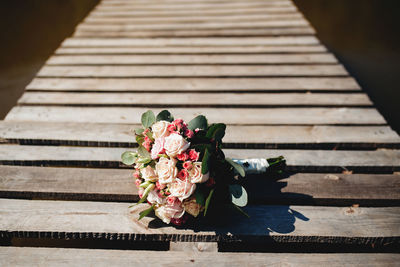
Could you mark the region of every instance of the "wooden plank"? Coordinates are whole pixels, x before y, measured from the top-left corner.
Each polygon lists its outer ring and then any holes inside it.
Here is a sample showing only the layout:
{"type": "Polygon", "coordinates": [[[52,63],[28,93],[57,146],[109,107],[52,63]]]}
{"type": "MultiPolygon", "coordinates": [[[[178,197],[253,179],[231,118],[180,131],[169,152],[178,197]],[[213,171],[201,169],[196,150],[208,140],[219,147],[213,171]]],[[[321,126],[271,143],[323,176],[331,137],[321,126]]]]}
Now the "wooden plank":
{"type": "Polygon", "coordinates": [[[319,45],[318,39],[314,36],[294,36],[292,37],[244,37],[240,38],[236,37],[211,38],[111,38],[113,39],[105,38],[69,38],[64,41],[62,45],[64,47],[73,47],[92,46],[103,47],[116,46],[120,47],[147,46],[248,46],[271,45],[319,45]]]}
{"type": "Polygon", "coordinates": [[[140,265],[146,262],[146,266],[159,266],[167,262],[176,266],[187,266],[191,264],[202,266],[242,266],[245,264],[250,264],[255,266],[274,265],[321,266],[325,265],[334,266],[352,265],[363,266],[395,266],[400,260],[400,255],[386,253],[378,254],[374,253],[368,254],[357,254],[351,253],[339,254],[317,253],[319,254],[281,253],[201,253],[170,251],[167,252],[163,251],[139,251],[88,249],[56,248],[0,247],[0,264],[4,266],[74,266],[78,266],[84,262],[88,265],[99,266],[119,266],[140,265]]]}
{"type": "Polygon", "coordinates": [[[337,63],[336,57],[329,53],[322,53],[320,54],[276,54],[270,55],[259,54],[245,55],[69,55],[60,56],[56,55],[51,57],[46,63],[48,65],[131,65],[136,65],[165,64],[169,65],[180,64],[300,64],[323,63],[337,63]]]}
{"type": "MultiPolygon", "coordinates": [[[[400,138],[389,126],[277,126],[248,126],[228,125],[224,139],[224,147],[231,148],[299,148],[330,149],[363,149],[386,148],[399,148],[400,138]],[[241,134],[246,131],[246,135],[241,134]]],[[[0,121],[0,141],[20,144],[49,145],[97,146],[112,146],[121,147],[136,146],[133,130],[140,125],[118,124],[81,123],[49,122],[37,122],[27,121],[23,123],[11,121],[0,121]]]]}
{"type": "Polygon", "coordinates": [[[19,99],[18,104],[23,105],[61,105],[84,106],[143,106],[164,107],[168,106],[183,107],[259,107],[282,106],[317,106],[321,107],[330,106],[373,106],[367,95],[362,93],[344,94],[297,93],[256,93],[252,94],[246,93],[227,93],[223,94],[203,93],[113,93],[87,93],[53,92],[27,92],[19,99]]]}
{"type": "Polygon", "coordinates": [[[128,213],[127,203],[92,202],[23,200],[0,199],[0,226],[2,236],[25,238],[23,237],[40,238],[64,239],[107,240],[115,240],[118,235],[118,240],[141,241],[178,241],[236,243],[240,241],[241,247],[256,241],[259,246],[273,246],[294,243],[298,246],[302,243],[312,244],[314,251],[316,246],[331,245],[352,245],[364,247],[389,248],[398,248],[400,232],[399,224],[400,220],[400,207],[374,208],[346,207],[286,206],[249,206],[245,208],[252,219],[239,215],[226,216],[226,225],[212,228],[186,229],[180,229],[157,222],[152,218],[146,217],[140,221],[136,221],[139,211],[149,206],[141,203],[128,213]],[[229,225],[228,221],[236,223],[229,225]]]}
{"type": "Polygon", "coordinates": [[[302,77],[307,76],[348,76],[347,72],[342,65],[336,65],[248,65],[244,66],[236,65],[221,65],[215,66],[199,65],[195,66],[191,65],[187,66],[182,65],[164,66],[159,65],[125,66],[45,66],[38,72],[37,77],[110,77],[108,78],[117,77],[129,78],[134,77],[236,77],[240,76],[253,77],[261,76],[262,77],[275,77],[290,76],[294,77],[298,76],[302,77]]]}
{"type": "MultiPolygon", "coordinates": [[[[321,150],[274,150],[258,149],[254,150],[242,149],[225,149],[224,151],[227,157],[238,158],[260,158],[275,157],[283,155],[287,159],[288,171],[323,172],[341,172],[345,170],[353,170],[357,172],[391,172],[400,170],[400,150],[389,150],[381,149],[373,151],[321,150]]],[[[78,147],[44,146],[34,146],[6,145],[0,145],[0,164],[5,165],[49,166],[77,166],[100,167],[124,167],[120,161],[120,155],[129,148],[78,147]]]]}
{"type": "Polygon", "coordinates": [[[149,24],[124,23],[118,24],[86,24],[84,23],[77,26],[77,30],[82,32],[87,31],[95,32],[108,31],[117,31],[121,32],[124,31],[147,30],[177,30],[184,29],[182,30],[205,29],[247,29],[256,28],[279,27],[305,27],[310,25],[306,20],[302,19],[293,19],[291,20],[272,20],[268,21],[236,22],[218,22],[190,23],[191,22],[183,23],[171,23],[149,24]]]}
{"type": "Polygon", "coordinates": [[[234,37],[238,36],[242,37],[269,36],[277,36],[282,35],[287,36],[306,35],[315,34],[314,28],[306,27],[294,27],[290,28],[265,28],[243,29],[210,29],[166,30],[137,31],[75,31],[74,37],[82,38],[93,37],[119,38],[124,37],[146,38],[171,37],[186,37],[184,38],[193,37],[234,37]]]}
{"type": "MultiPolygon", "coordinates": [[[[282,204],[299,205],[310,204],[339,206],[357,204],[364,206],[400,206],[400,189],[399,185],[400,175],[345,174],[298,173],[277,181],[261,176],[247,176],[244,185],[249,194],[249,203],[266,204],[282,204]]],[[[132,176],[132,170],[112,169],[101,169],[36,167],[18,166],[0,166],[0,197],[34,199],[76,200],[119,201],[133,202],[140,200],[132,176]]]]}
{"type": "MultiPolygon", "coordinates": [[[[135,0],[135,4],[145,4],[143,3],[150,4],[148,3],[157,4],[190,4],[194,2],[191,0],[165,0],[159,1],[135,0]]],[[[200,0],[195,2],[200,3],[225,3],[230,2],[228,3],[245,2],[267,2],[265,1],[272,2],[285,2],[288,0],[254,0],[256,1],[251,0],[247,1],[241,0],[230,0],[232,1],[226,0],[200,0]]],[[[100,3],[103,5],[115,6],[119,6],[129,4],[133,2],[128,2],[125,0],[109,1],[111,0],[104,0],[100,3]]]]}
{"type": "MultiPolygon", "coordinates": [[[[310,125],[319,124],[323,125],[338,124],[376,124],[381,125],[387,123],[375,108],[370,108],[222,108],[217,110],[212,108],[168,108],[177,117],[181,117],[185,120],[188,121],[200,114],[205,115],[211,123],[223,121],[224,123],[231,124],[256,125],[271,124],[279,125],[292,124],[310,125]]],[[[77,122],[97,123],[122,123],[139,124],[141,120],[141,116],[148,108],[114,107],[79,107],[35,106],[16,106],[6,115],[6,120],[21,121],[77,122]]],[[[157,108],[153,108],[155,113],[159,112],[163,109],[157,108]]]]}
{"type": "Polygon", "coordinates": [[[56,55],[69,54],[112,54],[135,54],[133,55],[142,54],[231,54],[244,54],[248,55],[252,54],[269,53],[278,53],[282,54],[293,53],[319,53],[327,51],[325,47],[320,45],[310,46],[294,45],[282,45],[280,46],[256,46],[252,47],[234,46],[228,46],[224,47],[218,46],[198,47],[194,46],[182,47],[177,46],[157,47],[61,47],[57,49],[55,53],[56,55]]]}
{"type": "Polygon", "coordinates": [[[311,90],[316,91],[361,91],[360,87],[354,79],[350,77],[320,78],[301,78],[297,77],[279,78],[210,78],[183,78],[120,78],[116,79],[110,78],[36,78],[27,86],[26,90],[65,91],[135,91],[139,92],[148,91],[165,91],[165,90],[178,92],[187,91],[279,91],[307,91],[311,90]]]}
{"type": "Polygon", "coordinates": [[[111,17],[102,17],[90,16],[86,17],[83,23],[87,25],[90,24],[99,24],[103,23],[112,24],[125,23],[148,24],[155,24],[171,22],[178,22],[182,23],[191,22],[207,22],[211,21],[215,22],[222,21],[229,21],[233,22],[238,21],[260,21],[279,20],[283,20],[300,19],[304,18],[302,14],[298,13],[282,14],[272,14],[264,13],[266,14],[252,15],[248,15],[242,14],[227,16],[200,16],[192,17],[190,16],[184,17],[121,17],[109,18],[111,17]]]}

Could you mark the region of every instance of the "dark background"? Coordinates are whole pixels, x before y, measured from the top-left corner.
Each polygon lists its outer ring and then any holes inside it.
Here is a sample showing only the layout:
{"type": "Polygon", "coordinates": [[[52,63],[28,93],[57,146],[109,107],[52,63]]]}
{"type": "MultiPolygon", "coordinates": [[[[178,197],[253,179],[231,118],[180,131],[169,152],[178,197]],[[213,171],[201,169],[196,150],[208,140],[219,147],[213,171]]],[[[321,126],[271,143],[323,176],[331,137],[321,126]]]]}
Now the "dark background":
{"type": "MultiPolygon", "coordinates": [[[[400,95],[400,69],[398,63],[400,59],[400,17],[400,0],[293,0],[317,31],[319,39],[334,53],[356,79],[394,129],[400,133],[400,107],[399,103],[400,95]]],[[[35,74],[63,40],[72,34],[75,26],[79,23],[96,4],[99,0],[0,0],[0,119],[4,117],[13,106],[35,74]]]]}

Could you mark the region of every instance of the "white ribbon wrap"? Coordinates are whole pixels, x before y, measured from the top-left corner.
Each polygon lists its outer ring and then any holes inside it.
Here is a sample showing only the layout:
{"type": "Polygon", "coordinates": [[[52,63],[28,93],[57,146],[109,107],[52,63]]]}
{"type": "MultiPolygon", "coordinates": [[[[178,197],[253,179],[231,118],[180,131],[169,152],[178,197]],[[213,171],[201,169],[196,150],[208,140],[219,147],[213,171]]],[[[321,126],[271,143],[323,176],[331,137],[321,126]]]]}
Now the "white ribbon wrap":
{"type": "Polygon", "coordinates": [[[267,160],[263,158],[255,158],[251,159],[232,159],[234,162],[240,164],[244,169],[247,175],[248,174],[260,174],[265,173],[267,169],[269,166],[269,164],[267,160]]]}

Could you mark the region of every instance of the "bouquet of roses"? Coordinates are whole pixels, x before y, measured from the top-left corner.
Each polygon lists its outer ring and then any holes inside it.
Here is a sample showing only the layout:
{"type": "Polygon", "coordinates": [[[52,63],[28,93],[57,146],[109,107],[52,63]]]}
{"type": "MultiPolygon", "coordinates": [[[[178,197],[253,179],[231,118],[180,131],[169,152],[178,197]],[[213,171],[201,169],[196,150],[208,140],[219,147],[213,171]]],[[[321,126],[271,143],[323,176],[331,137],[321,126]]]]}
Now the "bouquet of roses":
{"type": "Polygon", "coordinates": [[[133,165],[135,170],[133,174],[140,198],[138,204],[148,201],[150,207],[140,213],[139,220],[154,211],[156,216],[168,224],[182,225],[190,218],[199,218],[199,215],[206,216],[212,203],[216,206],[230,206],[247,216],[241,208],[247,205],[247,194],[245,190],[239,183],[239,177],[244,177],[246,172],[264,172],[268,168],[281,172],[286,163],[283,157],[268,159],[233,160],[225,157],[222,148],[222,139],[225,134],[226,125],[222,123],[208,124],[206,117],[199,115],[188,123],[180,119],[174,119],[168,110],[163,110],[156,117],[150,109],[142,115],[141,120],[143,127],[135,130],[138,147],[137,152],[127,151],[122,154],[122,162],[127,165],[133,165]]]}

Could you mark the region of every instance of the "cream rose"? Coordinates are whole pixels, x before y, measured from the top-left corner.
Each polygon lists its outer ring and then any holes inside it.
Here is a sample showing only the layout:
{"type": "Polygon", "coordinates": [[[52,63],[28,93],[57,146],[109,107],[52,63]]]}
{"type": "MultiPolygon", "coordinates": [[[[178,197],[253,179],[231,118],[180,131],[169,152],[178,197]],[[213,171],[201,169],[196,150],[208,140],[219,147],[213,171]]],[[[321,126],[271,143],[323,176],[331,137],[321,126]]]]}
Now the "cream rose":
{"type": "Polygon", "coordinates": [[[169,224],[171,219],[174,218],[180,218],[184,215],[185,211],[181,203],[177,201],[173,202],[175,203],[163,205],[155,209],[155,215],[163,221],[164,223],[169,224]]]}
{"type": "Polygon", "coordinates": [[[158,180],[157,174],[156,174],[154,170],[151,166],[148,166],[140,170],[142,178],[143,178],[147,181],[154,182],[158,180]]]}
{"type": "Polygon", "coordinates": [[[187,198],[191,196],[194,191],[195,191],[196,185],[192,183],[187,180],[183,181],[179,179],[176,179],[175,182],[169,185],[169,190],[171,194],[171,196],[177,197],[180,201],[182,201],[187,198]]]}
{"type": "Polygon", "coordinates": [[[166,153],[167,155],[171,157],[175,157],[188,149],[190,145],[190,143],[185,140],[181,135],[174,133],[172,133],[172,134],[165,138],[164,149],[165,147],[166,153]]]}
{"type": "Polygon", "coordinates": [[[151,153],[151,157],[152,159],[156,159],[158,158],[158,154],[161,154],[163,152],[164,148],[165,139],[162,137],[160,138],[156,138],[154,143],[152,147],[151,153]]]}
{"type": "Polygon", "coordinates": [[[189,174],[190,179],[191,183],[202,183],[206,182],[209,178],[209,172],[205,173],[207,174],[202,174],[201,168],[202,164],[201,162],[195,162],[191,165],[194,166],[190,169],[189,174]]]}
{"type": "Polygon", "coordinates": [[[151,129],[153,134],[153,138],[157,138],[166,137],[169,135],[169,130],[168,132],[167,128],[170,123],[167,121],[159,121],[157,122],[151,126],[151,129]]]}
{"type": "Polygon", "coordinates": [[[197,203],[195,198],[191,198],[189,199],[188,199],[183,202],[183,206],[186,212],[195,217],[197,217],[198,216],[200,212],[204,210],[204,207],[197,203]]]}
{"type": "Polygon", "coordinates": [[[174,182],[176,177],[178,173],[178,169],[176,167],[176,162],[178,162],[174,159],[169,159],[162,157],[161,157],[155,166],[159,181],[162,184],[170,183],[174,182]]]}
{"type": "Polygon", "coordinates": [[[147,197],[147,201],[151,203],[152,204],[156,204],[161,205],[165,203],[166,203],[166,199],[159,196],[157,192],[155,190],[151,190],[153,191],[150,191],[147,197]]]}

